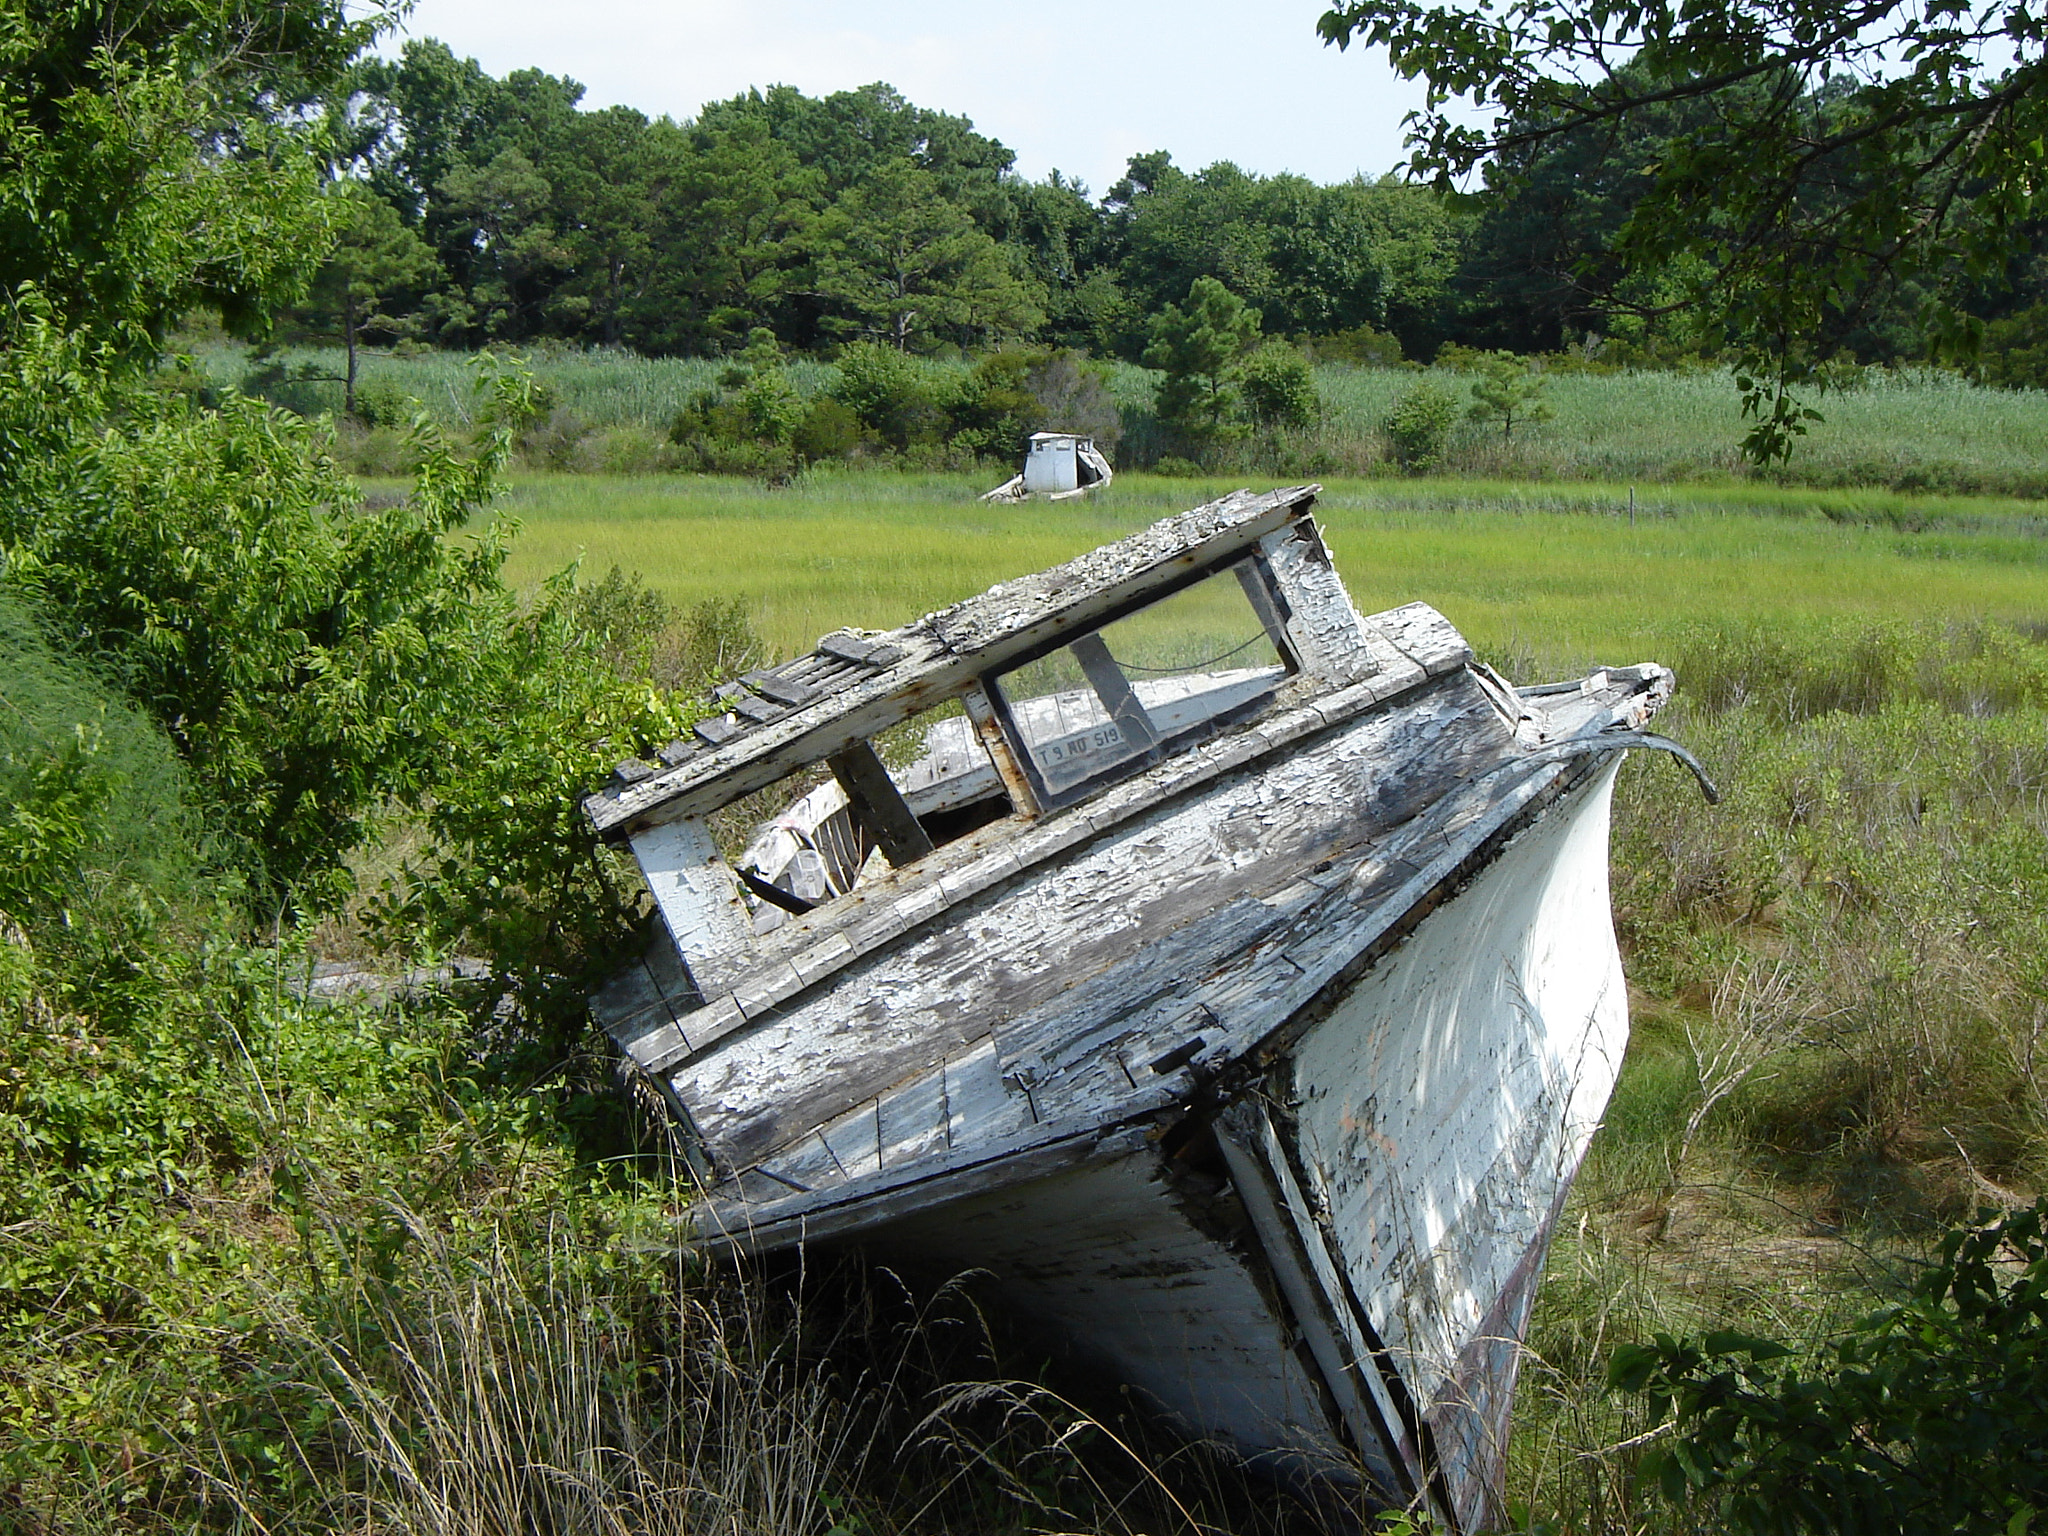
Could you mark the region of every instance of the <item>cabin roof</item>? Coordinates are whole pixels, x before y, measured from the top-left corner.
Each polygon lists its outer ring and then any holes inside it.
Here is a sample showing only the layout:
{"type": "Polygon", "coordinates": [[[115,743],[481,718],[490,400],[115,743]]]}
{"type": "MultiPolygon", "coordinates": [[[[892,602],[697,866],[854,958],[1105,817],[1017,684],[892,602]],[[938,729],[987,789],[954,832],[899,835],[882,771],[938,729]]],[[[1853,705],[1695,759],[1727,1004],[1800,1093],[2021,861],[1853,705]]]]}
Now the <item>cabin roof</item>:
{"type": "Polygon", "coordinates": [[[1266,535],[1307,514],[1321,486],[1305,485],[1256,494],[1242,490],[1170,518],[1048,570],[997,584],[984,593],[883,633],[843,630],[823,638],[813,652],[721,685],[712,695],[726,710],[697,723],[692,739],[672,742],[653,764],[631,760],[620,765],[606,789],[585,799],[585,813],[599,834],[616,839],[650,825],[712,810],[945,700],[973,678],[1066,632],[1079,632],[1126,607],[1237,557],[1266,535]]]}

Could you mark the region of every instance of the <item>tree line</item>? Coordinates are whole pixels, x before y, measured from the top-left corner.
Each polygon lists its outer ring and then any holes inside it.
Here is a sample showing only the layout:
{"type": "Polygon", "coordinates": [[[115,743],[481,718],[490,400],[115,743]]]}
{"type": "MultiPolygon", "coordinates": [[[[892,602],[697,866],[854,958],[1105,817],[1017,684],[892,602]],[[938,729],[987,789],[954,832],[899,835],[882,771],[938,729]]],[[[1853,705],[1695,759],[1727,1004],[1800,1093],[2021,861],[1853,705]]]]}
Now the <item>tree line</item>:
{"type": "MultiPolygon", "coordinates": [[[[1665,291],[1681,278],[1631,265],[1621,238],[1665,151],[1701,109],[1684,103],[1618,127],[1599,123],[1533,138],[1490,166],[1479,191],[1454,192],[1389,176],[1327,184],[1220,163],[1186,170],[1163,151],[1136,156],[1102,197],[1057,172],[1037,182],[1018,175],[1013,152],[963,117],[914,105],[883,83],[815,98],[781,85],[710,104],[687,123],[618,106],[586,111],[578,83],[531,68],[496,79],[437,40],[354,65],[328,104],[342,241],[298,323],[341,339],[461,348],[552,340],[667,355],[724,355],[765,329],[783,349],[816,353],[861,339],[923,354],[978,351],[1023,341],[1140,361],[1158,341],[1154,319],[1210,278],[1243,302],[1265,334],[1312,342],[1323,356],[1362,362],[1427,361],[1445,347],[1582,355],[1638,364],[1722,352],[1726,340],[1665,291]]],[[[2048,234],[2036,220],[2018,258],[1954,276],[1948,296],[1979,323],[1964,360],[1991,383],[2048,384],[2048,234]]],[[[1961,354],[1917,323],[1931,296],[1926,273],[1866,296],[1830,337],[1834,356],[1865,364],[1956,360],[1961,354]]]]}

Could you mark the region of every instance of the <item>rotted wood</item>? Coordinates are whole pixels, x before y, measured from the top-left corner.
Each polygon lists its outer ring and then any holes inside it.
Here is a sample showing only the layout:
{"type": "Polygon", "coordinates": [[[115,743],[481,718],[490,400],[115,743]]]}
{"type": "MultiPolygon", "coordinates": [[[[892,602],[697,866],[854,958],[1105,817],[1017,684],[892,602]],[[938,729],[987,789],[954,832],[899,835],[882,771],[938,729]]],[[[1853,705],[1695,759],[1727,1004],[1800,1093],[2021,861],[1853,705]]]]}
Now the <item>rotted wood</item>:
{"type": "Polygon", "coordinates": [[[848,797],[853,815],[869,831],[891,864],[900,868],[914,862],[933,851],[931,839],[917,820],[870,743],[862,739],[828,758],[829,766],[848,797]]]}
{"type": "MultiPolygon", "coordinates": [[[[944,1020],[986,1018],[998,1034],[1001,1079],[1029,1070],[1034,1112],[1053,1119],[1091,1111],[1108,1116],[1138,1085],[1150,1063],[1200,1037],[1202,1044],[1190,1062],[1207,1071],[1258,1046],[1326,989],[1392,942],[1474,867],[1491,858],[1510,828],[1579,777],[1555,762],[1537,762],[1503,783],[1485,774],[1455,775],[1464,787],[1439,799],[1392,838],[1324,865],[1269,896],[1220,906],[1181,931],[1153,926],[1140,952],[1070,988],[1056,988],[1041,1011],[1014,993],[1017,956],[1004,946],[979,955],[1009,990],[1002,998],[947,1005],[949,961],[913,950],[891,998],[928,995],[944,1020]],[[1200,987],[1209,1022],[1189,1014],[1183,988],[1200,987]]],[[[750,1067],[755,1049],[678,1074],[678,1088],[700,1105],[709,1129],[766,1113],[725,1146],[734,1157],[757,1157],[801,1123],[816,1123],[834,1111],[804,1089],[844,1092],[841,1105],[861,1101],[914,1078],[923,1065],[971,1048],[975,1026],[921,1027],[906,1013],[893,1033],[864,1048],[860,992],[842,986],[834,999],[848,1010],[826,1036],[806,1027],[800,1010],[769,1023],[769,1055],[750,1067]],[[801,1062],[821,1047],[847,1049],[837,1070],[801,1062]]],[[[1056,946],[1069,968],[1041,985],[1097,968],[1100,919],[1083,912],[1056,946]]],[[[1474,691],[1472,710],[1498,737],[1498,717],[1474,691]]],[[[989,914],[990,931],[1032,922],[989,914]]],[[[1078,869],[1072,878],[1084,889],[1106,883],[1078,869]]],[[[1033,906],[1026,887],[1016,899],[1033,906]]]]}
{"type": "Polygon", "coordinates": [[[914,1072],[935,1046],[942,1055],[998,1021],[1019,1018],[1051,995],[1080,1001],[1091,977],[1137,980],[1170,951],[1165,941],[1189,923],[1211,932],[1228,953],[1239,916],[1232,902],[1279,888],[1308,868],[1411,818],[1513,747],[1497,713],[1463,673],[1447,678],[1410,709],[1367,718],[1321,751],[1298,753],[1236,775],[1204,796],[1152,805],[1129,825],[1062,863],[1029,865],[996,855],[1018,877],[969,921],[934,925],[886,964],[843,969],[829,999],[747,1015],[762,1022],[674,1073],[676,1085],[719,1154],[739,1164],[914,1072]]]}
{"type": "Polygon", "coordinates": [[[967,690],[962,697],[963,705],[981,742],[1004,785],[1015,814],[1034,819],[1042,809],[1028,774],[1018,759],[1014,746],[996,717],[984,686],[978,685],[967,690]]]}
{"type": "MultiPolygon", "coordinates": [[[[705,1049],[775,1008],[825,974],[939,920],[944,913],[1024,869],[1049,861],[1136,817],[1149,815],[1229,772],[1249,766],[1331,727],[1362,715],[1436,676],[1459,667],[1465,650],[1462,640],[1417,662],[1389,650],[1389,665],[1365,681],[1182,752],[1070,809],[1047,817],[1024,832],[1000,824],[958,839],[906,871],[872,884],[862,905],[852,913],[834,906],[795,920],[758,943],[745,982],[747,1007],[732,996],[708,992],[704,1017],[692,1020],[688,1032],[696,1050],[705,1049]]],[[[683,1058],[679,1055],[641,1058],[648,1071],[665,1071],[683,1058]]],[[[977,696],[969,694],[970,714],[976,714],[977,696]]]]}

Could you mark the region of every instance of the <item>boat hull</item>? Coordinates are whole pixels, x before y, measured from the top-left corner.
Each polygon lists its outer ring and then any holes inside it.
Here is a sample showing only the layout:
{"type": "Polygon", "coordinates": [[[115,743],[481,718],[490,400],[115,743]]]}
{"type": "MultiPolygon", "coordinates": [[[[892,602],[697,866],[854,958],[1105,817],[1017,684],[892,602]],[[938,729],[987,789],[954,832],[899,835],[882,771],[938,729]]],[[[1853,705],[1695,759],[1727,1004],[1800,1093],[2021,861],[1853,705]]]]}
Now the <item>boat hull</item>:
{"type": "Polygon", "coordinates": [[[1606,835],[1615,761],[1588,764],[1418,897],[1404,938],[1325,958],[1335,976],[1284,1020],[1259,1068],[1116,1126],[931,1170],[923,1180],[855,1179],[801,1213],[727,1203],[709,1208],[730,1238],[755,1247],[852,1238],[889,1262],[933,1273],[985,1270],[1007,1305],[1152,1402],[1179,1425],[1281,1475],[1363,1485],[1374,1502],[1425,1502],[1460,1530],[1484,1529],[1495,1512],[1518,1356],[1552,1224],[1613,1085],[1627,1033],[1626,997],[1609,909],[1606,835]]]}

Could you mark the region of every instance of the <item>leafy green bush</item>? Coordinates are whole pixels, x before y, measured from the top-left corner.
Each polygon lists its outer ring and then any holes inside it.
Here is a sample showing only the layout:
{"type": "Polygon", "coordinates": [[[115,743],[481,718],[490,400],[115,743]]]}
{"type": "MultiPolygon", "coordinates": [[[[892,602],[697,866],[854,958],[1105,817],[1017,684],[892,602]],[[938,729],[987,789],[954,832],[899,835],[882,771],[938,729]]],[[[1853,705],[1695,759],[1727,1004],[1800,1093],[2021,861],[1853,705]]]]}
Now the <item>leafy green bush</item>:
{"type": "Polygon", "coordinates": [[[738,392],[733,402],[741,425],[747,434],[760,441],[781,445],[789,443],[805,415],[805,406],[799,394],[780,369],[768,368],[754,373],[738,392]]]}
{"type": "Polygon", "coordinates": [[[1007,349],[990,353],[975,364],[950,406],[951,430],[948,436],[953,443],[980,455],[1007,460],[1017,456],[1031,433],[1046,429],[1044,410],[1030,386],[1031,375],[1047,361],[1049,354],[1039,349],[1007,349]]]}
{"type": "Polygon", "coordinates": [[[1667,1336],[1615,1351],[1609,1377],[1617,1389],[1646,1395],[1658,1418],[1671,1417],[1676,1433],[1653,1451],[1644,1468],[1672,1502],[1710,1501],[1724,1528],[1764,1536],[1852,1536],[1917,1530],[2019,1536],[2048,1504],[2048,1243],[2048,1199],[2020,1211],[1980,1213],[1979,1225],[1950,1232],[1905,1301],[1862,1319],[1807,1366],[1782,1343],[1735,1332],[1710,1333],[1696,1343],[1667,1336]]]}
{"type": "Polygon", "coordinates": [[[857,451],[863,440],[862,424],[853,411],[840,401],[829,396],[819,396],[811,401],[792,438],[792,446],[800,462],[807,464],[849,457],[857,451]]]}
{"type": "Polygon", "coordinates": [[[248,877],[269,903],[321,906],[346,886],[343,859],[378,806],[419,797],[443,761],[482,651],[510,601],[497,579],[502,535],[449,538],[483,503],[528,404],[523,380],[507,374],[486,382],[484,441],[477,459],[464,459],[429,421],[416,424],[409,445],[419,467],[409,498],[372,507],[338,467],[314,426],[244,398],[202,412],[164,403],[95,368],[92,357],[46,322],[27,324],[0,369],[0,544],[12,547],[12,578],[30,588],[165,727],[205,797],[224,812],[223,830],[243,847],[248,877]]]}
{"type": "Polygon", "coordinates": [[[419,957],[456,950],[485,957],[492,963],[495,991],[516,998],[528,1024],[543,1030],[573,1030],[583,1022],[583,1005],[595,973],[614,957],[644,912],[640,882],[628,857],[593,844],[580,804],[622,758],[651,755],[686,731],[707,706],[654,684],[652,662],[669,620],[664,607],[622,602],[615,583],[592,600],[568,573],[548,583],[534,606],[511,623],[467,693],[469,728],[452,746],[461,767],[440,780],[425,822],[429,844],[378,892],[371,915],[374,931],[394,953],[419,957]]]}
{"type": "Polygon", "coordinates": [[[855,413],[864,428],[898,450],[920,443],[928,443],[943,435],[946,404],[920,364],[898,349],[871,342],[854,342],[842,348],[837,359],[839,377],[831,394],[855,413]]]}
{"type": "Polygon", "coordinates": [[[1457,417],[1457,401],[1444,390],[1424,380],[1400,395],[1381,424],[1395,462],[1407,472],[1421,474],[1439,465],[1448,450],[1451,431],[1457,417]]]}
{"type": "Polygon", "coordinates": [[[1254,353],[1243,363],[1242,386],[1245,403],[1255,421],[1262,427],[1305,431],[1321,419],[1322,409],[1308,362],[1297,350],[1283,344],[1270,343],[1254,353]]]}

